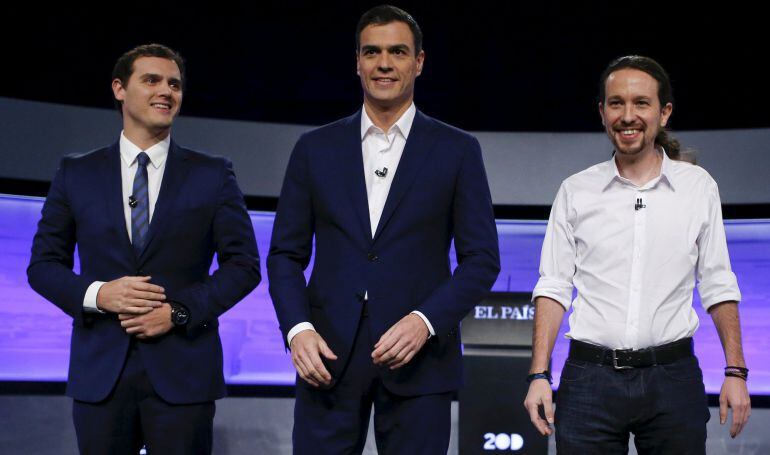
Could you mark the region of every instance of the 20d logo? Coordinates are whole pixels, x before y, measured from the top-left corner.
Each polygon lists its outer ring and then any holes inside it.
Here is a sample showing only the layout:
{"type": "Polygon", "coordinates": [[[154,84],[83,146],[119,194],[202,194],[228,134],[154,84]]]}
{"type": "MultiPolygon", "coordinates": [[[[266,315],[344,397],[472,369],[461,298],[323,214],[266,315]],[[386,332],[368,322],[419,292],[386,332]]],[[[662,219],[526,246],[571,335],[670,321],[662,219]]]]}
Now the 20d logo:
{"type": "Polygon", "coordinates": [[[493,434],[495,433],[487,433],[483,435],[485,442],[482,449],[489,451],[502,450],[518,451],[523,447],[524,443],[523,437],[521,435],[514,433],[509,434],[505,433],[493,434]]]}

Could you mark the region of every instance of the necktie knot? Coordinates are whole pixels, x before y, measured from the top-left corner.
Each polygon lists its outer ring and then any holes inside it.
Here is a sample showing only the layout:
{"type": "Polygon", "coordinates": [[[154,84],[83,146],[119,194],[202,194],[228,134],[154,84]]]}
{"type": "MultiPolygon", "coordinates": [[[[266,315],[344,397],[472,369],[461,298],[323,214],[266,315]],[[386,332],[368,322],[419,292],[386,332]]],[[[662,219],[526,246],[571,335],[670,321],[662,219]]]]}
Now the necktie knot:
{"type": "Polygon", "coordinates": [[[148,155],[144,152],[141,152],[137,157],[137,161],[139,166],[142,167],[146,167],[150,160],[148,155]]]}

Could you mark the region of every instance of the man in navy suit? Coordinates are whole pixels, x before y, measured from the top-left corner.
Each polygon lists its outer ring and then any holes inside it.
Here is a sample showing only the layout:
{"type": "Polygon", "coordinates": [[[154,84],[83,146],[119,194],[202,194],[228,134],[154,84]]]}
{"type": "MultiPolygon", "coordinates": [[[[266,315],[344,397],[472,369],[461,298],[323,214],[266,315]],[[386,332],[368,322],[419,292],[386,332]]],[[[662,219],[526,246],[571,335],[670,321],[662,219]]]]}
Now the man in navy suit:
{"type": "Polygon", "coordinates": [[[112,88],[122,116],[123,128],[119,141],[107,147],[62,160],[45,203],[34,240],[28,274],[30,286],[73,318],[69,377],[66,394],[74,398],[73,417],[81,454],[136,454],[144,444],[153,454],[211,453],[214,401],[226,394],[217,317],[247,295],[260,281],[258,252],[251,223],[229,160],[185,149],[169,139],[172,123],[181,106],[184,82],[184,64],[178,53],[160,44],[142,45],[124,54],[114,66],[112,88]],[[80,261],[80,274],[73,272],[74,250],[77,244],[80,261]],[[211,276],[208,272],[216,252],[219,267],[211,276]]]}
{"type": "Polygon", "coordinates": [[[364,108],[356,114],[303,135],[292,152],[278,206],[268,262],[270,290],[282,331],[298,373],[293,440],[295,453],[360,453],[364,447],[372,404],[378,450],[385,454],[446,453],[449,441],[451,398],[462,382],[459,324],[462,318],[489,290],[499,273],[499,252],[491,199],[478,141],[469,134],[424,115],[413,104],[414,81],[422,69],[425,55],[419,26],[409,14],[392,6],[379,6],[363,14],[357,27],[357,68],[364,94],[364,108]],[[308,285],[302,273],[310,261],[315,236],[315,261],[308,285]],[[450,268],[449,251],[453,238],[459,263],[453,274],[450,268]]]}

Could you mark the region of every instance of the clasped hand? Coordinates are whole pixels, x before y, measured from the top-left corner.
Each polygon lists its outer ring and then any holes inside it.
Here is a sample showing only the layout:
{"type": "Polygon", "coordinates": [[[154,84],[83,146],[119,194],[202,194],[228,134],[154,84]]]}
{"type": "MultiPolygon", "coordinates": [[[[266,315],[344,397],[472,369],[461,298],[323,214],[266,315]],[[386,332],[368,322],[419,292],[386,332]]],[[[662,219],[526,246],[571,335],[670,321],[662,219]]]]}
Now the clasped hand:
{"type": "Polygon", "coordinates": [[[155,337],[167,333],[173,326],[171,319],[171,309],[169,303],[164,303],[166,299],[165,290],[160,286],[150,283],[151,277],[147,276],[126,276],[103,284],[97,295],[97,306],[100,310],[113,313],[117,313],[122,326],[128,335],[133,335],[140,339],[155,337]]]}

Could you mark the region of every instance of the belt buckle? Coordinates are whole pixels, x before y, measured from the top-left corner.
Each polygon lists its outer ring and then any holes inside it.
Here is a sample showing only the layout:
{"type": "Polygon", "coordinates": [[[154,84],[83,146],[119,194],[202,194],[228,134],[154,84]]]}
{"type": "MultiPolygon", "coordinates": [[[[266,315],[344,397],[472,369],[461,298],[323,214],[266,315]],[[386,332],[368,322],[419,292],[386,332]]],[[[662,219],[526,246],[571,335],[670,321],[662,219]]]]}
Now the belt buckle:
{"type": "Polygon", "coordinates": [[[633,369],[633,366],[627,365],[618,365],[617,349],[613,349],[612,352],[612,356],[613,368],[616,370],[620,370],[633,369]]]}

